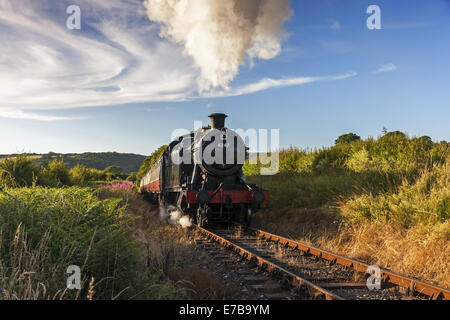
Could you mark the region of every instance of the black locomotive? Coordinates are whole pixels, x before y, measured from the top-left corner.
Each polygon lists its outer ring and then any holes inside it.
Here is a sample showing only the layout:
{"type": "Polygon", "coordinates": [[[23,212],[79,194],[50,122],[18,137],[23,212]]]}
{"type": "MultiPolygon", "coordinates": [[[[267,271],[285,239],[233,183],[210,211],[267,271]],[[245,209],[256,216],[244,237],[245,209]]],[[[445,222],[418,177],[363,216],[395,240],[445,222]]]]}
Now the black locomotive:
{"type": "Polygon", "coordinates": [[[141,181],[140,191],[162,205],[172,205],[185,214],[189,215],[192,221],[196,222],[198,226],[210,225],[221,222],[236,222],[248,226],[251,220],[251,215],[258,210],[261,204],[268,200],[268,192],[246,182],[241,168],[248,157],[247,149],[242,139],[233,131],[225,127],[226,114],[220,113],[210,114],[211,122],[211,128],[198,129],[171,142],[163,154],[141,181]]]}

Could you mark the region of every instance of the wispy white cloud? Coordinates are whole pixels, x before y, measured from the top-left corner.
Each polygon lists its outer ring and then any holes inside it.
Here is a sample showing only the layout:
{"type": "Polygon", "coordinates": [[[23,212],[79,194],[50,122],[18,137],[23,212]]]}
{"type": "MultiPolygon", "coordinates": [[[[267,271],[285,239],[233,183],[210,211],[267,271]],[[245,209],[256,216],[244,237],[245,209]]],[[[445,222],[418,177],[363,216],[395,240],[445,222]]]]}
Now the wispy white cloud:
{"type": "Polygon", "coordinates": [[[341,28],[341,26],[340,22],[336,19],[329,19],[330,23],[331,23],[330,28],[334,30],[337,30],[341,28]]]}
{"type": "Polygon", "coordinates": [[[389,63],[381,66],[375,71],[372,73],[379,73],[395,71],[397,68],[393,63],[389,63]]]}
{"type": "MultiPolygon", "coordinates": [[[[56,6],[62,17],[50,17],[46,9],[53,8],[53,2],[45,1],[37,3],[33,1],[21,0],[10,1],[0,0],[0,102],[0,116],[4,116],[40,120],[66,120],[66,118],[42,116],[23,112],[28,109],[44,110],[114,105],[133,102],[172,101],[184,99],[196,89],[195,82],[197,71],[190,59],[185,57],[177,46],[164,41],[157,36],[158,28],[149,22],[145,25],[134,23],[137,18],[136,13],[143,8],[139,2],[131,1],[93,1],[81,0],[77,2],[82,10],[82,30],[68,30],[65,25],[65,9],[69,2],[61,1],[56,6]],[[94,14],[101,9],[102,15],[101,19],[94,14]]],[[[146,14],[142,10],[142,18],[146,14]]]]}
{"type": "MultiPolygon", "coordinates": [[[[35,1],[31,0],[0,0],[0,117],[46,121],[78,120],[82,118],[67,117],[39,114],[40,110],[57,110],[75,108],[115,105],[140,102],[176,101],[243,95],[265,90],[327,80],[336,80],[355,75],[351,74],[335,77],[302,77],[279,79],[264,78],[257,82],[230,89],[201,94],[197,93],[200,71],[191,58],[183,54],[183,48],[159,37],[159,26],[149,21],[141,1],[129,0],[78,0],[77,4],[82,8],[82,30],[68,30],[65,24],[66,8],[74,2],[67,0],[54,1],[48,0],[35,1]]],[[[337,20],[331,23],[336,28],[339,24],[337,20]]]]}
{"type": "Polygon", "coordinates": [[[217,91],[206,94],[204,96],[209,98],[224,97],[237,96],[254,93],[268,89],[302,85],[308,83],[324,81],[331,81],[340,80],[356,76],[358,74],[355,72],[351,72],[344,74],[335,76],[313,77],[301,77],[278,79],[265,78],[255,83],[244,85],[233,89],[227,90],[217,91]]]}
{"type": "Polygon", "coordinates": [[[326,29],[338,30],[341,28],[341,24],[340,24],[339,20],[332,18],[327,20],[327,22],[326,24],[324,20],[321,24],[311,25],[305,27],[306,29],[317,30],[328,30],[326,29]]]}
{"type": "Polygon", "coordinates": [[[22,110],[12,110],[4,109],[0,108],[0,117],[15,119],[31,120],[44,121],[51,121],[74,120],[82,120],[86,118],[84,117],[69,117],[51,116],[39,114],[31,112],[25,112],[22,110]]]}
{"type": "Polygon", "coordinates": [[[176,107],[172,106],[167,106],[163,107],[145,107],[138,109],[140,110],[148,112],[166,111],[171,111],[176,110],[176,107]]]}

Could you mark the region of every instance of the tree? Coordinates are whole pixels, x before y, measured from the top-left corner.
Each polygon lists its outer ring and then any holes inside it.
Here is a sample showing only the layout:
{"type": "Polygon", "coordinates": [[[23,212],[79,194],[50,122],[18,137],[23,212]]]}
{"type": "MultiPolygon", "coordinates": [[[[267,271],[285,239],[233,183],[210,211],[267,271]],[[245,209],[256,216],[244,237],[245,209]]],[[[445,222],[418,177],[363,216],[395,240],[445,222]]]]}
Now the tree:
{"type": "Polygon", "coordinates": [[[69,172],[63,160],[61,159],[54,159],[42,170],[42,174],[51,177],[55,179],[62,185],[69,185],[70,181],[69,172]]]}
{"type": "Polygon", "coordinates": [[[115,165],[111,165],[104,169],[105,174],[106,173],[110,173],[114,175],[118,175],[122,173],[122,168],[119,166],[115,165]]]}
{"type": "Polygon", "coordinates": [[[335,141],[335,145],[338,145],[345,144],[360,140],[361,139],[360,136],[357,135],[353,133],[347,133],[349,134],[344,134],[339,136],[335,141]]]}
{"type": "Polygon", "coordinates": [[[408,139],[408,138],[406,134],[402,132],[398,131],[394,131],[390,132],[386,132],[380,139],[379,137],[379,142],[385,142],[390,141],[388,142],[407,141],[408,139]]]}
{"type": "Polygon", "coordinates": [[[89,169],[88,169],[83,165],[78,164],[73,168],[69,172],[72,184],[77,185],[83,186],[84,185],[89,181],[89,169]]]}
{"type": "Polygon", "coordinates": [[[33,183],[38,171],[38,169],[33,166],[31,158],[24,154],[19,154],[14,157],[9,157],[4,159],[0,161],[0,185],[4,185],[8,186],[17,187],[31,186],[33,183]]]}

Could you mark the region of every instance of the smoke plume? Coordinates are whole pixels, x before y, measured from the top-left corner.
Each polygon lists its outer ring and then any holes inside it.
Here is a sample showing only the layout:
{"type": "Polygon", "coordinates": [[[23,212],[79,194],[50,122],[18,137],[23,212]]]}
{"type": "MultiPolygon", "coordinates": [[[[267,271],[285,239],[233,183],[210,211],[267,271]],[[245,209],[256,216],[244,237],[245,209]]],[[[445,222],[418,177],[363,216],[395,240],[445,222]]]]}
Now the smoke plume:
{"type": "Polygon", "coordinates": [[[213,87],[222,87],[228,90],[228,85],[238,73],[239,67],[245,62],[246,54],[249,58],[272,59],[281,52],[281,41],[284,35],[283,23],[291,16],[289,0],[145,0],[144,4],[147,9],[147,14],[150,20],[161,24],[160,36],[183,45],[185,54],[190,55],[201,71],[201,75],[198,81],[200,91],[209,90],[213,87]]]}
{"type": "Polygon", "coordinates": [[[165,221],[175,226],[179,224],[184,228],[190,227],[192,224],[191,220],[187,215],[183,216],[182,214],[176,207],[172,206],[168,206],[167,208],[161,205],[159,209],[159,213],[161,220],[165,221]]]}

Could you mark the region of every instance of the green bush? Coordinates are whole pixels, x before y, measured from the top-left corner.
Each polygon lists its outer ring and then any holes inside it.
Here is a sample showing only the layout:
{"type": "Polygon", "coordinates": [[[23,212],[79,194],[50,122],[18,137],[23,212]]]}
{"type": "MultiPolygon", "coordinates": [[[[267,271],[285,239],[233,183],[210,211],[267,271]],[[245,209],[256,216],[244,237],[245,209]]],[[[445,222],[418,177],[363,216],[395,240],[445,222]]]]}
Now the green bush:
{"type": "Polygon", "coordinates": [[[90,189],[75,187],[59,189],[36,188],[9,189],[0,192],[0,288],[11,297],[25,298],[30,294],[39,298],[63,298],[68,299],[87,298],[89,283],[93,278],[95,299],[110,299],[118,295],[119,298],[162,298],[159,292],[166,292],[170,298],[172,291],[159,278],[158,274],[150,274],[142,260],[137,243],[131,238],[131,230],[127,225],[131,219],[123,214],[124,206],[120,199],[99,200],[95,192],[90,189]],[[65,290],[67,277],[66,268],[70,265],[77,265],[81,268],[82,286],[80,293],[76,290],[65,290]]]}
{"type": "Polygon", "coordinates": [[[123,176],[112,173],[85,167],[84,165],[77,165],[69,171],[70,182],[74,185],[83,186],[87,186],[91,185],[95,182],[100,181],[121,181],[125,178],[123,176]]]}
{"type": "MultiPolygon", "coordinates": [[[[85,165],[76,165],[75,167],[71,169],[69,173],[72,184],[82,186],[87,184],[91,177],[90,177],[89,173],[89,169],[84,166],[85,165]]],[[[100,179],[94,179],[97,180],[102,180],[100,179]]]]}
{"type": "Polygon", "coordinates": [[[0,186],[13,187],[29,187],[34,185],[54,187],[68,186],[72,185],[85,186],[91,185],[93,181],[122,181],[127,178],[126,174],[116,173],[119,167],[115,166],[111,166],[108,170],[104,171],[88,168],[83,165],[77,165],[69,171],[64,161],[60,159],[54,159],[49,163],[39,168],[35,167],[31,158],[23,154],[14,157],[10,157],[0,160],[0,186]]]}
{"type": "Polygon", "coordinates": [[[6,158],[0,161],[0,185],[14,187],[31,186],[37,180],[38,170],[32,164],[32,160],[28,156],[22,155],[18,155],[10,158],[6,158]]]}
{"type": "Polygon", "coordinates": [[[47,166],[43,167],[40,175],[40,179],[43,185],[50,186],[67,186],[71,184],[69,175],[69,171],[63,161],[59,159],[53,159],[47,166]]]}
{"type": "Polygon", "coordinates": [[[300,160],[301,159],[305,157],[306,153],[306,152],[299,149],[291,146],[289,149],[281,151],[279,154],[280,172],[287,173],[291,173],[298,172],[298,164],[300,160]]]}
{"type": "Polygon", "coordinates": [[[368,193],[354,196],[346,202],[342,209],[343,214],[346,219],[352,222],[357,222],[365,220],[380,224],[393,223],[400,225],[405,228],[409,228],[413,226],[420,225],[428,228],[427,233],[431,235],[450,239],[450,156],[445,163],[436,165],[430,170],[424,169],[416,181],[412,184],[406,180],[399,186],[398,190],[394,192],[375,195],[368,193]]]}
{"type": "Polygon", "coordinates": [[[342,209],[347,221],[357,223],[363,219],[376,223],[392,222],[405,228],[418,225],[428,228],[427,234],[438,234],[448,237],[449,225],[449,205],[450,201],[448,181],[450,177],[448,167],[450,146],[448,142],[442,141],[438,143],[434,142],[427,136],[410,138],[403,133],[397,131],[386,133],[378,139],[371,138],[346,142],[341,141],[332,147],[311,151],[300,150],[292,147],[280,152],[280,172],[273,176],[260,176],[261,164],[244,164],[244,170],[248,181],[269,190],[269,203],[265,205],[274,209],[289,208],[316,208],[324,206],[331,209],[338,207],[342,209]]]}
{"type": "MultiPolygon", "coordinates": [[[[301,150],[293,147],[280,151],[279,156],[280,161],[279,174],[287,173],[291,174],[296,173],[302,174],[309,173],[321,174],[333,171],[335,172],[350,171],[359,172],[376,171],[383,175],[405,176],[409,179],[415,178],[422,168],[443,162],[450,149],[449,143],[443,141],[439,143],[432,142],[428,136],[410,138],[400,131],[389,132],[377,139],[369,138],[365,140],[357,139],[354,134],[343,135],[338,138],[335,146],[312,151],[301,150]]],[[[261,163],[251,164],[247,161],[243,168],[244,174],[251,176],[260,174],[261,163]]]]}
{"type": "Polygon", "coordinates": [[[153,152],[150,156],[145,159],[138,172],[136,175],[136,184],[139,186],[141,180],[148,172],[151,168],[162,155],[165,150],[168,146],[167,145],[163,145],[153,152]]]}
{"type": "Polygon", "coordinates": [[[126,179],[127,181],[136,182],[137,180],[137,172],[133,172],[129,174],[126,179]]]}

